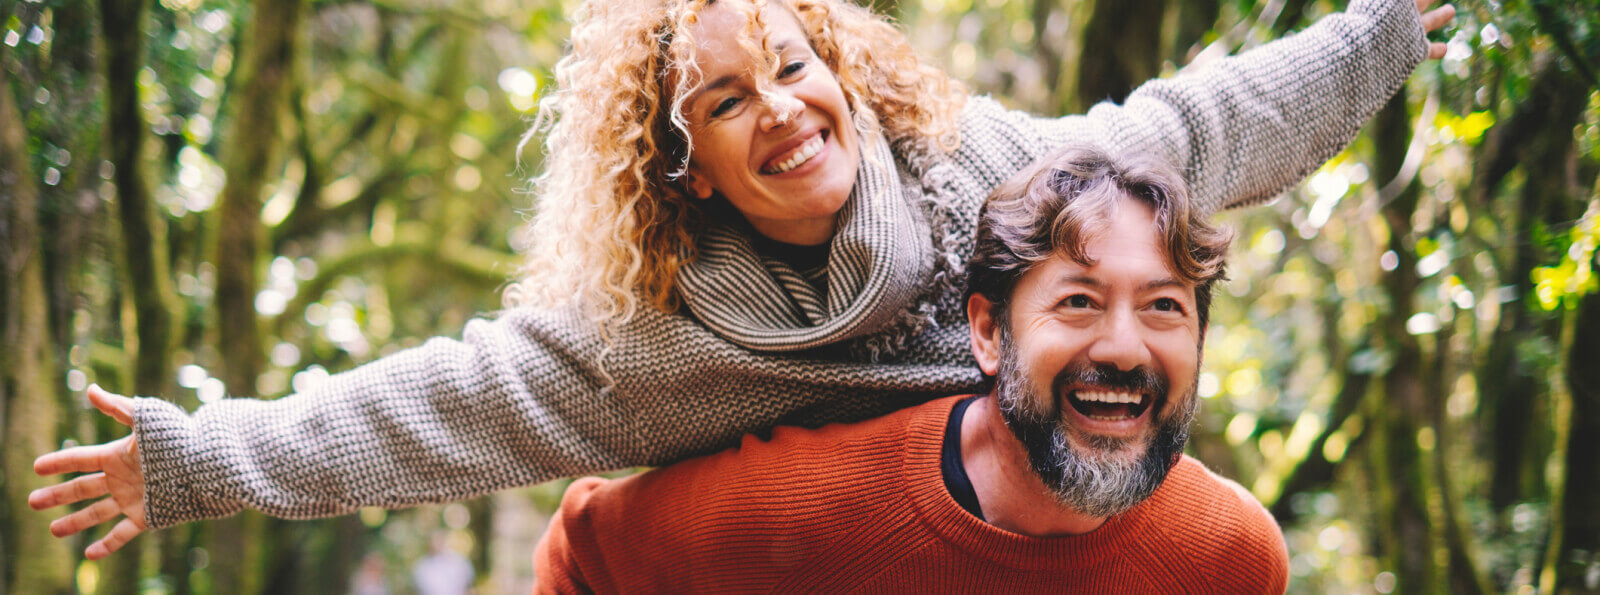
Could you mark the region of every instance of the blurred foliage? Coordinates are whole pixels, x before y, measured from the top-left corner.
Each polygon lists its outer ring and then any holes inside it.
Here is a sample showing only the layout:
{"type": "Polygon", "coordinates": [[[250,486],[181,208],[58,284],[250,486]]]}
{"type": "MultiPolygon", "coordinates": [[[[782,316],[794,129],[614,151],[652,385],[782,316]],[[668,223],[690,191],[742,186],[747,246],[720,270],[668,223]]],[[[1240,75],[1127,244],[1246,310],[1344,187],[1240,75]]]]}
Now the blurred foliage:
{"type": "MultiPolygon", "coordinates": [[[[1449,55],[1421,67],[1408,86],[1407,121],[1415,135],[1399,177],[1380,179],[1376,138],[1364,136],[1275,203],[1222,215],[1237,232],[1229,285],[1214,306],[1192,453],[1255,493],[1284,523],[1296,592],[1394,592],[1426,575],[1429,590],[1458,591],[1466,580],[1496,592],[1572,586],[1600,589],[1599,555],[1562,550],[1562,491],[1570,460],[1594,457],[1562,446],[1577,398],[1562,380],[1581,354],[1569,350],[1580,298],[1596,290],[1595,255],[1600,239],[1600,7],[1541,0],[1469,0],[1445,34],[1449,55]],[[1397,480],[1387,469],[1394,420],[1414,413],[1388,398],[1385,380],[1421,373],[1428,406],[1401,446],[1423,458],[1425,475],[1397,480]],[[1422,491],[1433,534],[1420,543],[1434,571],[1405,567],[1396,548],[1389,493],[1412,486],[1422,491]],[[1583,98],[1574,121],[1558,125],[1549,89],[1583,98]],[[1403,189],[1421,191],[1399,226],[1383,215],[1403,189]],[[1541,146],[1565,158],[1525,163],[1541,146]],[[1397,295],[1386,283],[1403,277],[1415,290],[1397,295]]],[[[305,5],[284,130],[251,128],[252,114],[235,112],[253,4],[239,0],[158,0],[144,6],[145,66],[135,77],[146,142],[140,152],[165,226],[180,334],[170,358],[179,392],[165,396],[191,408],[227,395],[275,398],[436,334],[456,335],[466,320],[498,308],[497,289],[516,267],[509,233],[535,205],[523,190],[541,161],[537,143],[518,147],[561,51],[575,0],[315,0],[305,5]],[[282,135],[285,149],[260,195],[266,238],[255,301],[267,360],[253,386],[225,386],[216,373],[227,340],[215,329],[217,200],[227,177],[225,153],[264,135],[282,135]]],[[[72,391],[60,438],[85,444],[114,437],[82,409],[81,390],[90,382],[127,387],[133,323],[115,211],[115,165],[106,159],[107,110],[97,14],[76,0],[0,0],[0,71],[21,109],[21,125],[40,201],[58,378],[72,391]]],[[[229,592],[212,574],[229,563],[279,575],[298,591],[341,592],[364,558],[399,592],[410,588],[409,569],[439,530],[478,566],[482,592],[526,591],[533,542],[567,482],[555,482],[474,502],[405,511],[364,510],[353,518],[281,525],[259,562],[218,558],[205,522],[143,558],[140,581],[111,580],[100,564],[78,561],[75,587],[87,593],[128,581],[142,591],[229,592]]],[[[1066,0],[911,0],[873,4],[896,18],[918,48],[976,91],[1040,114],[1064,113],[1081,106],[1079,66],[1120,50],[1083,42],[1095,3],[1066,0]]],[[[1253,47],[1339,8],[1326,0],[1169,1],[1160,7],[1161,38],[1126,41],[1155,44],[1153,71],[1170,74],[1183,64],[1253,47]]]]}

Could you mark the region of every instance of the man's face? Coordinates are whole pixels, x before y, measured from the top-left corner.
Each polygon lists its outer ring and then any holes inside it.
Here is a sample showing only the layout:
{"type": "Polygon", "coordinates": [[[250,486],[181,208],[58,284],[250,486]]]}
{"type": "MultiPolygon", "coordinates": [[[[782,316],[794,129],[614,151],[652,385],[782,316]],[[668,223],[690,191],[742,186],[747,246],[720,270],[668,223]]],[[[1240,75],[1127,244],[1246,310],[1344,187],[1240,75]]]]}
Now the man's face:
{"type": "Polygon", "coordinates": [[[1154,224],[1152,208],[1138,200],[1123,200],[1105,227],[1087,242],[1086,250],[1094,266],[1086,266],[1059,255],[1038,263],[1022,276],[1013,291],[1006,319],[974,324],[974,332],[988,335],[975,341],[984,370],[996,376],[996,395],[1007,425],[1027,449],[1032,467],[1064,503],[1092,517],[1119,514],[1151,495],[1183,449],[1196,404],[1195,392],[1201,335],[1192,285],[1173,275],[1154,224]]]}

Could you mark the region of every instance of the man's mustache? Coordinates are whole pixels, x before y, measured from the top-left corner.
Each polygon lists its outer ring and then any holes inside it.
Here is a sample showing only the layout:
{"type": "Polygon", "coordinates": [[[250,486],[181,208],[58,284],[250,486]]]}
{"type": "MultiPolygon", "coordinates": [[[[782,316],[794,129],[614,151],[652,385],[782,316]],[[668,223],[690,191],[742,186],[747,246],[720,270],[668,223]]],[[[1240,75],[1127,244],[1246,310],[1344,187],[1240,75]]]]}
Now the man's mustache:
{"type": "Polygon", "coordinates": [[[1150,394],[1155,400],[1165,398],[1170,385],[1166,376],[1142,365],[1126,371],[1117,369],[1114,365],[1083,362],[1072,362],[1057,374],[1053,387],[1058,398],[1064,398],[1068,387],[1076,385],[1089,385],[1121,392],[1150,394]]]}

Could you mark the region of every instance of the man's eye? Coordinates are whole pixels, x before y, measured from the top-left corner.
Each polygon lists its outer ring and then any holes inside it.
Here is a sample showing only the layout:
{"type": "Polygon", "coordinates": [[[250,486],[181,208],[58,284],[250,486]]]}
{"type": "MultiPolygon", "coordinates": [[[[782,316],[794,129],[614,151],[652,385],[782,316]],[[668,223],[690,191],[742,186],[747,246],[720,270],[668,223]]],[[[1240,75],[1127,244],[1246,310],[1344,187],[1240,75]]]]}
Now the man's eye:
{"type": "Polygon", "coordinates": [[[1169,298],[1160,298],[1154,302],[1153,307],[1156,311],[1171,312],[1182,312],[1182,305],[1176,300],[1169,298]]]}
{"type": "Polygon", "coordinates": [[[1079,294],[1071,296],[1064,300],[1063,304],[1072,308],[1088,308],[1093,304],[1087,296],[1079,294]]]}
{"type": "Polygon", "coordinates": [[[717,117],[725,114],[730,111],[738,105],[740,98],[736,97],[730,97],[718,102],[709,114],[713,117],[717,117]]]}
{"type": "Polygon", "coordinates": [[[802,71],[806,66],[806,62],[797,60],[786,65],[781,69],[778,75],[780,79],[784,78],[788,78],[802,71]]]}

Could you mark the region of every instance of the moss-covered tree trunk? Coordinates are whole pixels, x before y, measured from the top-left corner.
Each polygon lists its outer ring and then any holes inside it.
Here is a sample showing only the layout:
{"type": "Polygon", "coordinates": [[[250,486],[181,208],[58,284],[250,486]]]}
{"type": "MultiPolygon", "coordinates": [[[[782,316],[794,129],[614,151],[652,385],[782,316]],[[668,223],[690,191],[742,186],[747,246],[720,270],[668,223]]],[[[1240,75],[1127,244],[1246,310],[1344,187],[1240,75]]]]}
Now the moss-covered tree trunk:
{"type": "MultiPolygon", "coordinates": [[[[157,214],[141,154],[148,135],[141,112],[137,77],[144,67],[144,24],[147,0],[102,0],[100,4],[107,83],[107,144],[114,169],[112,180],[117,193],[116,212],[121,231],[125,291],[132,302],[132,320],[124,323],[134,331],[126,347],[133,371],[131,393],[149,396],[170,396],[174,389],[170,357],[175,335],[174,315],[165,221],[157,214]]],[[[145,540],[135,540],[105,562],[100,575],[106,577],[140,577],[140,556],[145,540]]],[[[101,593],[135,593],[139,587],[136,580],[102,580],[99,584],[101,593]]]]}
{"type": "Polygon", "coordinates": [[[1533,313],[1531,272],[1551,255],[1541,253],[1536,237],[1540,231],[1570,220],[1580,207],[1574,192],[1575,181],[1573,128],[1581,121],[1589,93],[1587,82],[1551,54],[1541,55],[1529,98],[1496,131],[1485,150],[1477,179],[1481,192],[1491,192],[1511,170],[1520,168],[1526,175],[1514,206],[1509,209],[1512,252],[1506,278],[1512,282],[1518,300],[1505,306],[1480,372],[1480,392],[1491,428],[1491,461],[1490,503],[1505,525],[1505,510],[1528,496],[1544,494],[1543,471],[1547,448],[1541,448],[1542,427],[1548,417],[1549,386],[1543,370],[1549,364],[1528,358],[1532,343],[1550,341],[1559,334],[1558,320],[1533,313]]]}
{"type": "MultiPolygon", "coordinates": [[[[42,233],[38,225],[40,191],[29,160],[21,114],[14,100],[13,84],[0,84],[0,345],[0,435],[3,473],[0,491],[0,558],[4,561],[0,585],[7,593],[75,593],[69,543],[52,537],[47,526],[55,514],[33,512],[27,504],[27,493],[61,478],[40,478],[32,473],[33,458],[58,447],[62,402],[48,326],[48,296],[45,282],[42,233]]],[[[4,63],[5,53],[0,48],[0,63],[4,63]]]]}
{"type": "Polygon", "coordinates": [[[1600,500],[1600,367],[1592,364],[1600,349],[1600,293],[1589,293],[1580,304],[1567,361],[1566,381],[1571,393],[1570,424],[1567,430],[1567,464],[1560,517],[1561,527],[1554,566],[1556,592],[1600,592],[1600,507],[1595,506],[1600,500]]]}
{"type": "MultiPolygon", "coordinates": [[[[232,395],[254,396],[256,381],[264,365],[264,349],[255,306],[266,235],[260,219],[263,189],[280,176],[286,126],[286,104],[294,70],[304,0],[261,0],[256,2],[236,76],[240,89],[233,97],[227,138],[239,139],[225,151],[223,164],[227,179],[220,196],[217,218],[214,261],[217,268],[217,341],[223,364],[218,375],[232,395]]],[[[215,523],[211,530],[215,550],[214,580],[218,592],[254,592],[279,579],[262,558],[276,559],[274,544],[281,541],[277,532],[262,529],[269,525],[257,513],[250,512],[215,523]]]]}
{"type": "Polygon", "coordinates": [[[1168,57],[1173,63],[1181,65],[1186,63],[1192,58],[1194,51],[1200,49],[1204,44],[1206,34],[1211,31],[1220,14],[1221,4],[1220,0],[1173,0],[1172,10],[1176,11],[1176,29],[1173,34],[1173,42],[1167,52],[1168,57]]]}
{"type": "Polygon", "coordinates": [[[1162,29],[1167,8],[1165,0],[1097,0],[1084,30],[1082,46],[1085,50],[1080,57],[1077,70],[1076,95],[1077,103],[1071,111],[1081,113],[1096,103],[1108,100],[1119,103],[1138,85],[1159,75],[1162,61],[1162,29]]]}
{"type": "MultiPolygon", "coordinates": [[[[1373,426],[1379,435],[1370,454],[1381,458],[1379,523],[1382,558],[1398,578],[1397,593],[1426,593],[1438,586],[1431,555],[1435,546],[1428,515],[1426,486],[1429,478],[1418,441],[1419,433],[1430,425],[1424,374],[1425,361],[1418,339],[1406,331],[1406,321],[1412,316],[1418,280],[1414,269],[1418,260],[1412,235],[1412,218],[1421,190],[1413,179],[1380,209],[1387,228],[1387,244],[1397,257],[1397,266],[1382,279],[1389,306],[1385,321],[1373,327],[1384,329],[1384,343],[1392,362],[1380,379],[1382,405],[1374,407],[1373,426]]],[[[1412,124],[1407,104],[1407,94],[1403,89],[1378,114],[1372,128],[1376,153],[1374,167],[1377,180],[1389,182],[1401,174],[1411,137],[1412,124]]]]}

